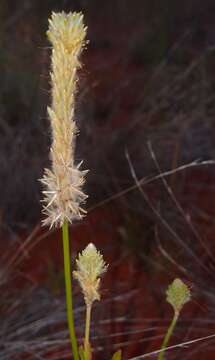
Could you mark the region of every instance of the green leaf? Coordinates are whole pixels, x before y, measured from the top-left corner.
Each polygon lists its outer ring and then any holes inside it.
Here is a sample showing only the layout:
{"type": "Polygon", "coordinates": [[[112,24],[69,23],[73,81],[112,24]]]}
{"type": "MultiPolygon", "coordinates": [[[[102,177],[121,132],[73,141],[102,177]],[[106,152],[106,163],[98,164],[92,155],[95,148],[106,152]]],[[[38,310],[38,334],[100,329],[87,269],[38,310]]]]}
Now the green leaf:
{"type": "Polygon", "coordinates": [[[121,350],[117,350],[119,351],[115,352],[112,358],[112,360],[121,360],[122,358],[122,351],[121,350]]]}
{"type": "Polygon", "coordinates": [[[84,349],[82,345],[79,347],[79,355],[81,360],[86,360],[84,349]]]}
{"type": "Polygon", "coordinates": [[[83,346],[81,345],[79,348],[79,355],[81,360],[92,360],[92,349],[89,343],[85,352],[85,350],[83,346]]]}

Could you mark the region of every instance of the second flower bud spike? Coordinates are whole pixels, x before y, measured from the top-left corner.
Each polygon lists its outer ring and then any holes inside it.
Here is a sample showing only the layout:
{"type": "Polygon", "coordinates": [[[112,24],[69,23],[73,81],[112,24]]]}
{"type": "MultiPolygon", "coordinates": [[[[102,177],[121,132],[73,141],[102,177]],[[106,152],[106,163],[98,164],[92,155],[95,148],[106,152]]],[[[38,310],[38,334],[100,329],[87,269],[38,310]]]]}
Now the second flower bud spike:
{"type": "Polygon", "coordinates": [[[74,277],[78,280],[83,292],[86,305],[90,307],[95,300],[100,300],[99,288],[100,282],[100,278],[103,273],[106,272],[108,266],[105,263],[103,259],[103,255],[97,250],[94,244],[90,243],[79,255],[77,261],[76,259],[77,270],[73,272],[74,277]]]}

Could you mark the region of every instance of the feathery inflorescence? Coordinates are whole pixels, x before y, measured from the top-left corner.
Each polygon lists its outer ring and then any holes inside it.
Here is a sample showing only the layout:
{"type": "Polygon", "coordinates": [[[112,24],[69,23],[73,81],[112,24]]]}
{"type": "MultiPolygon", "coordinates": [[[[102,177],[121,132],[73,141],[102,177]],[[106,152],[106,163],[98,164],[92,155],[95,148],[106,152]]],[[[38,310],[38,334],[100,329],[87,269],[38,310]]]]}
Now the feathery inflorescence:
{"type": "Polygon", "coordinates": [[[77,71],[81,65],[79,59],[83,48],[85,44],[86,28],[83,23],[83,15],[80,13],[70,13],[66,14],[64,13],[52,13],[47,34],[52,45],[51,68],[51,79],[52,105],[48,109],[48,113],[51,125],[52,133],[52,143],[50,151],[50,157],[52,165],[52,169],[45,169],[43,177],[40,181],[47,187],[43,192],[45,197],[43,211],[46,217],[43,221],[43,225],[56,226],[62,226],[65,221],[73,222],[74,220],[82,218],[85,212],[80,205],[87,197],[83,192],[82,187],[84,183],[84,178],[87,171],[80,171],[81,164],[75,165],[74,160],[75,140],[77,132],[77,128],[74,119],[74,101],[77,84],[77,71]]]}

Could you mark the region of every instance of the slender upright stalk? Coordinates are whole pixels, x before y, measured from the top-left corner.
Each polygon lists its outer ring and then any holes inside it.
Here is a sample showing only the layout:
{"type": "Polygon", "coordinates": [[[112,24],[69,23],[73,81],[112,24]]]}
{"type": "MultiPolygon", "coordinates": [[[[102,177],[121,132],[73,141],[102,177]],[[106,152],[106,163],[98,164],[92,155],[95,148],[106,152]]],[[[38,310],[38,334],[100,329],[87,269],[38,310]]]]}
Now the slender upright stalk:
{"type": "Polygon", "coordinates": [[[69,235],[68,226],[68,221],[65,220],[62,229],[63,242],[64,262],[65,286],[66,294],[66,299],[67,315],[68,325],[70,337],[71,345],[74,358],[74,360],[79,360],[78,349],[77,341],[75,332],[74,321],[73,309],[72,288],[71,268],[70,251],[69,235]]]}
{"type": "Polygon", "coordinates": [[[85,330],[84,348],[86,359],[86,360],[90,360],[90,345],[89,341],[90,331],[91,313],[92,305],[87,305],[86,309],[86,313],[85,330]]]}
{"type": "Polygon", "coordinates": [[[175,312],[174,316],[170,324],[167,332],[164,338],[163,342],[161,346],[161,351],[158,356],[157,360],[163,360],[165,352],[165,350],[169,342],[171,336],[173,332],[177,322],[179,314],[178,312],[175,312]]]}

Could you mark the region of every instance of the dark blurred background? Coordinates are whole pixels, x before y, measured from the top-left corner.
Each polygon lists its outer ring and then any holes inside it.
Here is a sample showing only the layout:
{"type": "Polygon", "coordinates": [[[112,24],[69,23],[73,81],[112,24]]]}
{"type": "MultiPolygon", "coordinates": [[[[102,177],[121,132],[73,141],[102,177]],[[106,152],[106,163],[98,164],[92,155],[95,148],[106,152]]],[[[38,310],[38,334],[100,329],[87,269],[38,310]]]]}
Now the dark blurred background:
{"type": "MultiPolygon", "coordinates": [[[[52,11],[83,11],[88,30],[89,43],[83,55],[83,68],[80,74],[80,87],[78,95],[76,116],[80,132],[77,148],[77,160],[84,158],[84,166],[90,170],[87,182],[87,191],[90,195],[88,207],[126,188],[133,183],[125,153],[126,148],[129,153],[138,177],[152,175],[155,169],[147,147],[147,141],[151,141],[160,165],[163,170],[171,169],[198,158],[205,159],[214,158],[214,81],[215,5],[213,0],[199,1],[174,1],[118,0],[102,2],[94,0],[56,1],[52,0],[40,1],[27,0],[22,2],[14,1],[0,1],[0,71],[1,75],[0,98],[0,184],[1,192],[0,203],[1,225],[22,228],[34,224],[40,220],[40,183],[36,180],[42,176],[43,168],[48,165],[49,137],[50,133],[47,119],[46,108],[50,102],[49,89],[49,75],[50,57],[49,44],[46,38],[47,20],[52,11]]],[[[132,194],[131,203],[138,207],[136,199],[132,194]]],[[[179,190],[180,185],[173,179],[174,186],[179,190]]]]}

